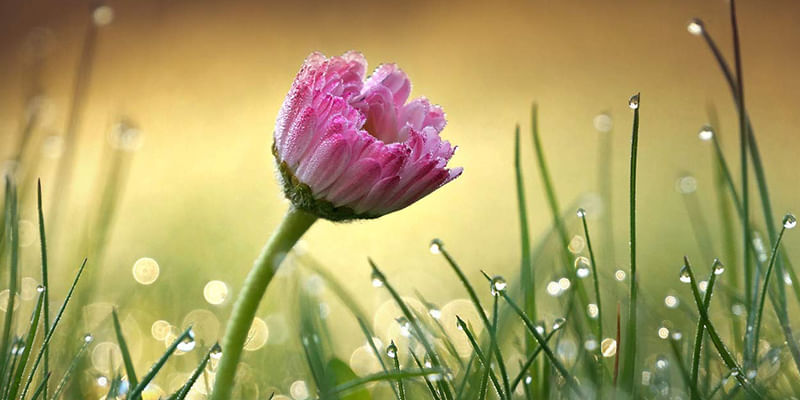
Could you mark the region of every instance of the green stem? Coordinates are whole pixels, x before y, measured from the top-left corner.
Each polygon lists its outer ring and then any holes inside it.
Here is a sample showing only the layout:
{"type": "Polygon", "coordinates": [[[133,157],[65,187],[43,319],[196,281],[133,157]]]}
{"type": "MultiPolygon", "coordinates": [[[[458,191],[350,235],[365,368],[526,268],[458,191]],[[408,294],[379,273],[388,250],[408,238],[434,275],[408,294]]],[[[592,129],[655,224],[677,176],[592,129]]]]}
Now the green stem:
{"type": "Polygon", "coordinates": [[[249,330],[260,302],[275,272],[288,252],[316,220],[316,216],[291,207],[263,249],[246,279],[234,306],[223,341],[223,355],[220,361],[211,400],[227,400],[231,398],[235,374],[249,330]]]}

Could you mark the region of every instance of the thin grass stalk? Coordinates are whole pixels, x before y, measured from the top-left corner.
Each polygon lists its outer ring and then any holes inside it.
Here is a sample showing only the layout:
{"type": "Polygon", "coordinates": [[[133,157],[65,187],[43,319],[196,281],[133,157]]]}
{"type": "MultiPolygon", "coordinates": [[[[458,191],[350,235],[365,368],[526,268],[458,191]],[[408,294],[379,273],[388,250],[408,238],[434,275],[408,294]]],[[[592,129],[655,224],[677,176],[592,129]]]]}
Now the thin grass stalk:
{"type": "MultiPolygon", "coordinates": [[[[68,382],[72,374],[79,364],[82,355],[85,353],[92,341],[89,336],[85,337],[81,346],[79,350],[70,363],[67,369],[62,378],[56,388],[50,400],[58,400],[60,395],[68,382]]],[[[49,371],[46,375],[47,376],[51,375],[49,371]]]]}
{"type": "Polygon", "coordinates": [[[33,393],[31,399],[29,400],[37,400],[44,392],[48,384],[50,376],[51,376],[51,372],[48,372],[43,378],[39,385],[33,393]]]}
{"type": "MultiPolygon", "coordinates": [[[[524,379],[527,374],[527,371],[537,358],[542,350],[542,346],[537,346],[533,353],[528,357],[524,364],[521,364],[520,371],[516,377],[512,380],[511,385],[511,393],[514,393],[519,383],[524,379]]],[[[549,343],[550,340],[558,330],[550,330],[545,337],[545,342],[549,343]]]]}
{"type": "MultiPolygon", "coordinates": [[[[426,368],[419,370],[401,370],[388,373],[378,373],[369,375],[356,379],[351,380],[342,384],[335,386],[326,396],[339,395],[345,395],[351,391],[369,383],[381,381],[413,378],[443,373],[443,369],[433,368],[426,368]]],[[[330,398],[324,396],[321,398],[330,398]]]]}
{"type": "Polygon", "coordinates": [[[127,375],[128,381],[131,387],[137,387],[138,381],[132,359],[126,341],[124,337],[116,308],[112,309],[112,319],[115,333],[118,343],[127,375]]]}
{"type": "Polygon", "coordinates": [[[199,377],[205,370],[205,368],[211,357],[214,353],[222,351],[218,343],[215,343],[206,353],[202,359],[198,366],[193,372],[188,380],[178,392],[176,399],[179,400],[184,400],[195,383],[199,377]]]}
{"type": "Polygon", "coordinates": [[[636,394],[636,387],[634,379],[637,347],[637,306],[638,286],[636,270],[637,265],[636,252],[636,196],[638,143],[640,95],[637,93],[629,102],[634,111],[631,146],[630,162],[629,191],[630,269],[630,298],[629,311],[624,346],[624,360],[620,383],[623,391],[635,398],[636,394]]]}
{"type": "MultiPolygon", "coordinates": [[[[388,373],[389,371],[384,361],[383,357],[377,347],[374,341],[372,332],[369,329],[365,322],[359,317],[357,317],[357,320],[361,329],[364,334],[368,344],[379,362],[384,373],[388,373]]],[[[400,400],[399,394],[394,386],[390,385],[394,394],[396,399],[400,400]]]]}
{"type": "MultiPolygon", "coordinates": [[[[50,325],[49,306],[49,290],[47,246],[43,209],[42,191],[41,180],[37,180],[37,205],[39,226],[39,230],[41,257],[41,268],[42,284],[45,289],[42,294],[44,298],[43,321],[45,332],[49,329],[50,325]]],[[[43,375],[49,374],[49,349],[45,349],[43,365],[43,375]]],[[[48,395],[47,388],[46,384],[42,394],[45,399],[48,395]]]]}
{"type": "Polygon", "coordinates": [[[458,316],[457,317],[458,328],[464,332],[473,348],[474,351],[484,368],[488,373],[488,375],[495,389],[498,396],[501,400],[508,398],[496,375],[492,369],[489,361],[481,350],[475,338],[466,322],[458,316]]]}
{"type": "Polygon", "coordinates": [[[597,273],[596,260],[590,236],[586,219],[586,211],[582,209],[579,209],[577,214],[582,223],[582,225],[590,258],[592,270],[592,275],[595,293],[595,299],[598,310],[596,321],[597,330],[596,335],[599,339],[603,337],[602,321],[603,321],[601,294],[599,284],[599,277],[597,273]]]}
{"type": "Polygon", "coordinates": [[[130,400],[138,400],[141,396],[143,391],[155,377],[170,357],[176,351],[179,344],[187,339],[193,340],[192,326],[190,326],[180,335],[177,338],[167,349],[163,355],[159,358],[142,378],[138,385],[132,388],[127,398],[130,400]]]}
{"type": "Polygon", "coordinates": [[[26,339],[20,344],[23,346],[22,353],[19,358],[17,369],[13,376],[8,394],[8,398],[11,399],[15,398],[18,392],[27,363],[34,345],[38,331],[41,314],[44,298],[40,292],[36,306],[31,316],[28,333],[26,339]]]}
{"type": "Polygon", "coordinates": [[[8,288],[9,292],[9,296],[7,301],[4,325],[2,339],[0,347],[0,354],[4,354],[8,351],[12,336],[11,337],[12,328],[14,321],[14,310],[18,283],[19,253],[19,220],[16,187],[11,181],[11,177],[6,177],[7,209],[8,211],[6,228],[9,233],[10,257],[9,280],[8,288]]]}
{"type": "MultiPolygon", "coordinates": [[[[701,355],[701,351],[704,340],[705,325],[700,317],[697,324],[692,357],[692,361],[689,385],[691,390],[690,397],[693,400],[699,399],[701,395],[698,388],[699,366],[701,355]]],[[[712,266],[712,270],[708,280],[708,284],[702,304],[703,312],[707,314],[709,309],[712,294],[717,275],[715,272],[718,265],[721,265],[717,259],[712,266]]]]}
{"type": "MultiPolygon", "coordinates": [[[[777,256],[781,241],[785,232],[787,222],[784,222],[784,224],[780,230],[775,243],[773,247],[764,279],[763,287],[761,291],[761,295],[758,301],[758,309],[756,319],[754,326],[755,332],[753,341],[758,344],[760,334],[764,305],[769,288],[769,282],[777,256]]],[[[785,221],[791,216],[787,215],[784,220],[785,221]]]]}
{"type": "MultiPolygon", "coordinates": [[[[436,400],[440,400],[435,388],[428,377],[429,376],[423,376],[423,379],[432,397],[436,400]]],[[[422,363],[414,352],[413,350],[409,349],[409,351],[416,364],[418,368],[423,369],[424,367],[422,363]]]]}

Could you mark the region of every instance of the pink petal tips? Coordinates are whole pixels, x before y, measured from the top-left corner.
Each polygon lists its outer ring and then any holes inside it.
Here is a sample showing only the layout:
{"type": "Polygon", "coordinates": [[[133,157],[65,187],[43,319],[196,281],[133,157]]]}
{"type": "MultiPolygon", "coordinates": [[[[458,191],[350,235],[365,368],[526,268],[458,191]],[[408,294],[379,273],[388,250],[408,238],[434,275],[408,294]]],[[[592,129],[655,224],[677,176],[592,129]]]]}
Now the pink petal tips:
{"type": "Polygon", "coordinates": [[[366,81],[366,60],[359,52],[349,52],[341,56],[328,58],[318,52],[309,55],[297,75],[279,113],[275,126],[273,152],[278,164],[285,193],[295,206],[324,218],[336,221],[363,218],[374,218],[406,207],[459,176],[463,168],[448,169],[447,164],[456,149],[438,136],[446,124],[444,111],[423,97],[407,101],[412,86],[405,73],[393,64],[381,64],[366,81]]]}

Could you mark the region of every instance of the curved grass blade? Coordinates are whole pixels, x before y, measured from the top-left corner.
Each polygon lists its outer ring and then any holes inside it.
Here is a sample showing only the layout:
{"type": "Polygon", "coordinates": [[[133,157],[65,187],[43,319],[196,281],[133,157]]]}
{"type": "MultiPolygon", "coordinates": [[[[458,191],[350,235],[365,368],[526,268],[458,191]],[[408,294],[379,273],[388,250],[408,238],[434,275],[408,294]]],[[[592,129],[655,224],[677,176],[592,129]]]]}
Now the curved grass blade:
{"type": "Polygon", "coordinates": [[[755,325],[754,326],[755,331],[754,338],[754,342],[758,343],[760,334],[764,305],[769,286],[769,280],[771,276],[780,244],[786,229],[786,220],[791,217],[788,214],[784,219],[784,224],[781,229],[774,244],[764,279],[763,287],[760,298],[758,301],[758,308],[755,325]]]}
{"type": "MultiPolygon", "coordinates": [[[[432,396],[436,400],[440,400],[440,399],[428,376],[423,376],[424,381],[432,396]]],[[[417,365],[421,369],[425,368],[413,350],[409,349],[411,355],[417,365]]]]}
{"type": "Polygon", "coordinates": [[[29,400],[36,400],[41,396],[42,396],[49,381],[50,375],[51,377],[51,372],[48,372],[43,378],[41,383],[40,384],[33,393],[31,399],[29,400]]]}
{"type": "Polygon", "coordinates": [[[84,338],[83,343],[77,353],[73,358],[64,375],[57,386],[50,400],[58,400],[61,393],[66,386],[72,374],[77,367],[80,361],[82,355],[85,353],[92,341],[88,338],[84,338]]]}
{"type": "MultiPolygon", "coordinates": [[[[518,385],[524,378],[528,369],[533,363],[541,352],[542,350],[542,346],[538,346],[531,355],[521,367],[519,374],[515,377],[511,383],[511,392],[514,393],[518,385]]],[[[549,343],[550,340],[558,330],[551,330],[545,337],[545,342],[549,343]]]]}
{"type": "Polygon", "coordinates": [[[497,394],[500,399],[505,399],[506,395],[496,375],[492,369],[489,361],[481,350],[466,322],[462,320],[459,316],[456,316],[459,329],[463,331],[467,337],[478,359],[483,366],[496,390],[497,394]]]}
{"type": "Polygon", "coordinates": [[[579,209],[577,214],[580,219],[581,220],[588,250],[592,269],[593,281],[595,292],[595,299],[598,311],[598,314],[596,319],[597,323],[597,329],[596,336],[602,339],[603,335],[602,322],[603,321],[602,312],[601,294],[599,284],[599,278],[597,273],[596,262],[586,219],[586,211],[583,209],[579,209]]]}
{"type": "Polygon", "coordinates": [[[24,399],[32,383],[38,367],[43,357],[45,351],[48,347],[53,335],[61,320],[68,304],[73,295],[78,282],[82,275],[87,263],[87,259],[84,258],[69,290],[54,320],[53,324],[49,329],[42,343],[28,377],[20,398],[24,399]]]}
{"type": "Polygon", "coordinates": [[[134,366],[127,344],[124,337],[116,308],[112,309],[112,319],[117,340],[119,344],[120,350],[127,374],[128,381],[131,387],[135,387],[138,382],[134,366]]]}
{"type": "Polygon", "coordinates": [[[161,369],[172,354],[176,351],[179,344],[187,339],[193,340],[192,326],[189,326],[167,349],[163,355],[156,362],[142,379],[140,383],[132,389],[128,397],[129,400],[136,400],[140,398],[143,391],[161,369]]]}
{"type": "Polygon", "coordinates": [[[325,396],[331,396],[336,394],[343,395],[351,392],[368,383],[391,380],[406,379],[432,375],[444,374],[444,370],[440,368],[424,368],[426,369],[414,370],[400,370],[387,373],[380,373],[368,375],[336,386],[329,392],[320,397],[323,398],[330,398],[325,396]]]}
{"type": "Polygon", "coordinates": [[[510,298],[505,292],[500,293],[506,301],[521,318],[529,331],[535,338],[549,359],[551,363],[564,379],[572,391],[578,396],[582,398],[583,394],[576,380],[567,370],[561,362],[555,355],[547,344],[545,339],[537,330],[534,324],[514,302],[510,298]]]}

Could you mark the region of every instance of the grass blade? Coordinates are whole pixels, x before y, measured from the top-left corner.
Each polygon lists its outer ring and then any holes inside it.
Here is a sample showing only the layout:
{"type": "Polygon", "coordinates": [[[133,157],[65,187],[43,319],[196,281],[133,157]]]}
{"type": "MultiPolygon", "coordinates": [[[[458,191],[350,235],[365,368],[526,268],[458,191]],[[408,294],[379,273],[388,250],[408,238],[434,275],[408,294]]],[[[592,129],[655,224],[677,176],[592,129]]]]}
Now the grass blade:
{"type": "Polygon", "coordinates": [[[19,358],[17,369],[11,381],[11,385],[8,394],[8,398],[11,399],[15,398],[18,392],[24,372],[27,366],[27,362],[30,356],[38,330],[44,299],[43,293],[40,293],[36,306],[32,314],[29,326],[29,330],[25,341],[21,344],[24,348],[19,358]]]}
{"type": "Polygon", "coordinates": [[[197,368],[193,372],[189,379],[179,391],[176,397],[177,400],[184,400],[195,383],[204,370],[212,355],[221,352],[221,348],[218,343],[215,343],[204,356],[197,368]]]}
{"type": "Polygon", "coordinates": [[[49,381],[51,374],[49,371],[43,378],[41,383],[40,384],[33,393],[31,399],[29,400],[36,400],[41,396],[43,395],[49,381]]]}
{"type": "Polygon", "coordinates": [[[133,363],[127,344],[124,337],[116,308],[112,309],[112,319],[117,340],[119,344],[120,350],[127,374],[128,381],[131,387],[135,387],[138,382],[133,363]]]}
{"type": "MultiPolygon", "coordinates": [[[[16,298],[18,278],[19,256],[19,234],[16,186],[11,182],[11,178],[7,176],[6,181],[7,217],[6,216],[7,224],[6,229],[9,235],[10,253],[9,284],[8,283],[9,296],[7,301],[4,325],[2,339],[0,346],[0,354],[6,354],[12,339],[11,335],[16,298]]],[[[3,369],[1,372],[6,373],[3,369]]]]}
{"type": "Polygon", "coordinates": [[[413,370],[401,370],[388,373],[378,373],[365,376],[336,386],[328,393],[320,398],[330,398],[327,397],[335,394],[344,395],[368,383],[390,380],[406,379],[418,377],[442,374],[445,372],[439,368],[425,368],[427,369],[413,370]]]}
{"type": "MultiPolygon", "coordinates": [[[[42,284],[46,290],[41,294],[44,298],[43,313],[43,321],[45,332],[49,329],[50,325],[49,300],[49,290],[47,246],[42,202],[42,191],[41,180],[37,180],[37,203],[39,227],[41,258],[41,268],[42,284]]],[[[49,372],[49,347],[45,351],[43,365],[43,374],[47,375],[49,372]]],[[[47,398],[47,386],[46,383],[43,392],[43,398],[47,398]]]]}
{"type": "Polygon", "coordinates": [[[496,375],[492,369],[489,361],[481,350],[466,322],[462,320],[459,316],[456,316],[459,329],[463,331],[467,337],[479,361],[480,361],[488,375],[500,399],[506,399],[506,395],[496,375]]]}
{"type": "MultiPolygon", "coordinates": [[[[692,360],[692,363],[689,382],[692,400],[698,399],[701,395],[698,389],[699,363],[701,355],[701,351],[704,339],[704,331],[705,325],[700,317],[697,324],[692,360]]],[[[703,308],[702,313],[707,314],[709,309],[712,294],[717,275],[715,270],[723,265],[716,259],[712,266],[712,271],[708,280],[708,283],[702,305],[698,306],[703,308]]]]}
{"type": "MultiPolygon", "coordinates": [[[[363,332],[369,346],[372,350],[374,354],[379,362],[384,373],[388,373],[389,371],[384,361],[383,357],[377,347],[373,339],[374,335],[369,329],[365,322],[359,317],[356,318],[362,331],[363,332]]],[[[399,394],[394,386],[390,385],[394,394],[396,399],[400,400],[399,394]]]]}
{"type": "MultiPolygon", "coordinates": [[[[428,377],[429,376],[423,376],[424,381],[432,397],[436,400],[440,400],[440,399],[436,391],[428,377]]],[[[424,367],[417,356],[413,351],[414,350],[409,349],[411,355],[418,367],[418,368],[423,369],[424,367]]]]}
{"type": "Polygon", "coordinates": [[[634,110],[630,159],[629,194],[630,267],[630,298],[629,311],[624,344],[624,359],[620,382],[623,391],[636,398],[636,387],[634,378],[636,367],[637,336],[637,306],[638,284],[636,272],[637,263],[636,254],[636,194],[638,146],[639,114],[640,94],[636,93],[629,101],[629,106],[634,110]]]}
{"type": "Polygon", "coordinates": [[[142,379],[140,383],[132,389],[128,397],[129,400],[136,400],[140,398],[143,391],[164,365],[172,354],[176,351],[178,346],[186,339],[194,340],[193,338],[192,327],[190,326],[170,345],[162,356],[156,362],[142,379]]]}
{"type": "Polygon", "coordinates": [[[603,338],[602,320],[603,322],[601,296],[599,285],[599,277],[597,273],[596,262],[595,256],[592,245],[586,219],[586,211],[583,209],[578,209],[577,214],[580,219],[581,220],[588,250],[590,256],[595,294],[595,299],[598,311],[597,319],[597,328],[596,337],[603,338]]]}
{"type": "MultiPolygon", "coordinates": [[[[521,366],[519,374],[514,378],[511,384],[511,392],[513,393],[518,385],[524,378],[528,369],[533,363],[542,350],[542,346],[537,346],[533,353],[529,356],[525,363],[521,366]]],[[[549,343],[550,340],[558,330],[551,330],[545,337],[545,342],[549,343]]]]}
{"type": "Polygon", "coordinates": [[[68,304],[73,295],[78,282],[80,279],[87,263],[87,259],[84,259],[64,300],[54,320],[53,324],[49,329],[42,343],[39,351],[30,372],[26,383],[20,397],[25,398],[36,372],[37,368],[43,357],[45,351],[48,347],[53,335],[61,320],[68,304]]]}
{"type": "Polygon", "coordinates": [[[793,223],[792,221],[795,217],[789,214],[784,217],[784,223],[777,237],[777,239],[772,249],[772,251],[764,279],[763,287],[760,298],[758,301],[758,308],[755,325],[754,326],[755,332],[753,342],[758,343],[760,334],[764,305],[769,286],[769,280],[771,276],[780,244],[786,229],[787,224],[796,223],[796,219],[793,223]]]}
{"type": "MultiPolygon", "coordinates": [[[[87,334],[83,339],[83,343],[77,353],[73,358],[64,375],[57,386],[50,400],[58,400],[61,393],[66,386],[72,374],[79,364],[81,357],[86,351],[93,340],[91,335],[87,334]]],[[[47,375],[49,376],[49,372],[47,375]]]]}

